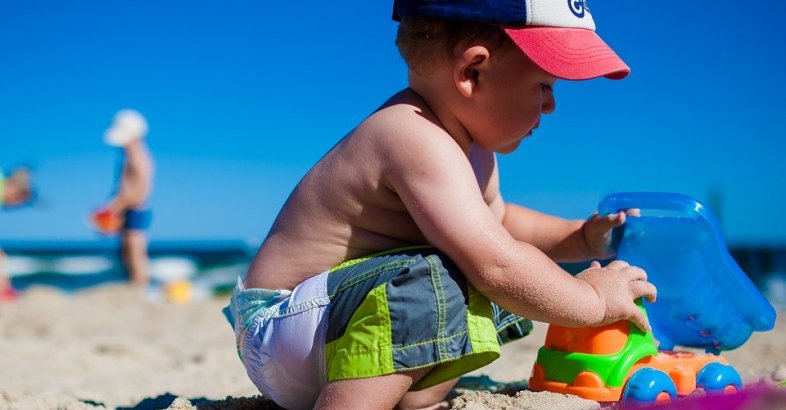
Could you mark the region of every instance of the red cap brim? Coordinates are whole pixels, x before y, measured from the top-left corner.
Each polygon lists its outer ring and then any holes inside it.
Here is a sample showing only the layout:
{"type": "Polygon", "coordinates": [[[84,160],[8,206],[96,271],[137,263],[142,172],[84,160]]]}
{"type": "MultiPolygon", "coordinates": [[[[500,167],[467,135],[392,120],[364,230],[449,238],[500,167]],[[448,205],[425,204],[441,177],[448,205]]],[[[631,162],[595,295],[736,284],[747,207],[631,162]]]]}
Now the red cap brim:
{"type": "Polygon", "coordinates": [[[524,53],[534,62],[545,71],[559,78],[570,80],[584,80],[603,76],[612,79],[621,79],[629,75],[630,69],[604,41],[593,30],[573,28],[536,27],[518,28],[505,28],[505,32],[524,53]]]}

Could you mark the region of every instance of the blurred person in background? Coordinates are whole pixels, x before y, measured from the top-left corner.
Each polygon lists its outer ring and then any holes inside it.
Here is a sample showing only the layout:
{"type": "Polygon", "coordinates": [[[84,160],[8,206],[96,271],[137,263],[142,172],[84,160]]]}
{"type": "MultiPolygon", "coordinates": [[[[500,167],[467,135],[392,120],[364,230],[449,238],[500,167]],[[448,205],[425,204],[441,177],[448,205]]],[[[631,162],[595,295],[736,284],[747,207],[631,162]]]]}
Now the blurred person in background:
{"type": "MultiPolygon", "coordinates": [[[[4,173],[0,168],[0,205],[4,209],[12,209],[32,202],[34,196],[31,181],[31,173],[29,169],[25,167],[19,167],[6,178],[4,173]]],[[[10,278],[10,274],[7,269],[6,264],[7,258],[5,253],[0,248],[0,302],[9,301],[14,299],[16,295],[16,291],[11,287],[10,278]]]]}
{"type": "Polygon", "coordinates": [[[104,134],[104,143],[122,150],[122,163],[113,194],[104,206],[93,215],[93,222],[97,230],[105,234],[119,234],[121,242],[121,259],[132,284],[145,287],[149,282],[149,265],[147,231],[150,227],[152,216],[148,201],[152,188],[153,162],[144,140],[148,130],[147,122],[141,114],[135,110],[125,109],[117,112],[110,127],[104,134]]]}

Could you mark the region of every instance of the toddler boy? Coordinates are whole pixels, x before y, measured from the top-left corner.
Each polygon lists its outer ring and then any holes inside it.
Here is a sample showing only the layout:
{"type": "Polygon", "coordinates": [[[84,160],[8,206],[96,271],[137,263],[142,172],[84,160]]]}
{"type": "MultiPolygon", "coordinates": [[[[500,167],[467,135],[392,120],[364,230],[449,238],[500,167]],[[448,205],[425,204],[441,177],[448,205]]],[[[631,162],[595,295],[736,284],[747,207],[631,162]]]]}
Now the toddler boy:
{"type": "Polygon", "coordinates": [[[645,329],[649,325],[633,301],[642,296],[654,299],[656,291],[642,270],[619,260],[602,267],[596,262],[574,278],[554,262],[609,258],[610,229],[625,222],[626,212],[569,221],[503,202],[495,153],[510,153],[539,126],[540,116],[556,109],[552,86],[558,79],[623,78],[630,70],[595,33],[592,15],[583,0],[397,0],[393,16],[401,21],[396,43],[409,68],[409,88],[397,93],[341,140],[302,179],[284,205],[253,262],[243,283],[239,283],[228,310],[237,335],[237,349],[250,377],[263,394],[285,408],[419,408],[439,404],[459,376],[497,359],[500,343],[527,334],[532,324],[521,317],[568,326],[596,326],[627,319],[645,329]]]}

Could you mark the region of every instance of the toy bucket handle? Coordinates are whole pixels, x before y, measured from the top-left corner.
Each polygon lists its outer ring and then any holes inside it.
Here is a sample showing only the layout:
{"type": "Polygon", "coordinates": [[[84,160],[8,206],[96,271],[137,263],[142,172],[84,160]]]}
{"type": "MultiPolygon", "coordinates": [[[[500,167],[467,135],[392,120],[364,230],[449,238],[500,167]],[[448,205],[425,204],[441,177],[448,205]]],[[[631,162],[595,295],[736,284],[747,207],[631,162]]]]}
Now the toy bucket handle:
{"type": "MultiPolygon", "coordinates": [[[[598,206],[599,215],[606,215],[628,209],[636,208],[643,211],[650,210],[673,212],[680,216],[689,217],[707,225],[713,231],[717,237],[722,237],[720,224],[711,212],[703,205],[694,199],[684,195],[673,193],[645,192],[625,192],[611,194],[605,197],[598,206]]],[[[614,250],[618,250],[621,239],[624,234],[625,225],[613,228],[611,246],[614,250]]]]}
{"type": "Polygon", "coordinates": [[[702,204],[687,196],[673,193],[639,192],[628,192],[624,193],[617,193],[611,194],[605,197],[598,206],[598,210],[601,215],[605,215],[618,212],[625,209],[637,208],[644,210],[652,210],[671,211],[685,216],[694,217],[707,215],[706,209],[702,204]]]}

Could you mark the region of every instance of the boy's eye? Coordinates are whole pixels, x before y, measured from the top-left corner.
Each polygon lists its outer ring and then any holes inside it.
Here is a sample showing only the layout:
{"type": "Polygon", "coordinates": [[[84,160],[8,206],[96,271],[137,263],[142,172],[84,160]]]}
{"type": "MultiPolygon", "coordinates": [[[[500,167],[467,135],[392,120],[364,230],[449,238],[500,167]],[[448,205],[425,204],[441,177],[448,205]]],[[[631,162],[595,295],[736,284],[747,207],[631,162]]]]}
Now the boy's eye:
{"type": "Polygon", "coordinates": [[[552,91],[552,86],[548,84],[543,83],[541,86],[543,91],[552,91]]]}

